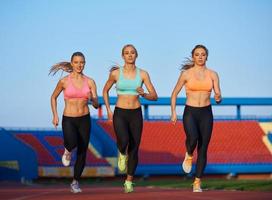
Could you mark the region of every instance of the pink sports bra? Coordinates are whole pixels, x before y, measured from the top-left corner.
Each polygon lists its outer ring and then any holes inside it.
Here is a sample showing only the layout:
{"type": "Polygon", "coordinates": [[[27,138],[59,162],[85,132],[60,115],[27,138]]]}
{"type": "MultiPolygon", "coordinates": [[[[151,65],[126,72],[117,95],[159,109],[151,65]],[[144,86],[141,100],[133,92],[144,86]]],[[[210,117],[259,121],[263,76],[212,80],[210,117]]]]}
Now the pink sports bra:
{"type": "Polygon", "coordinates": [[[64,99],[84,99],[88,100],[90,92],[90,89],[88,85],[87,77],[83,76],[84,78],[84,80],[83,85],[81,89],[75,87],[72,81],[71,76],[70,74],[68,77],[68,84],[66,88],[64,90],[64,99]]]}

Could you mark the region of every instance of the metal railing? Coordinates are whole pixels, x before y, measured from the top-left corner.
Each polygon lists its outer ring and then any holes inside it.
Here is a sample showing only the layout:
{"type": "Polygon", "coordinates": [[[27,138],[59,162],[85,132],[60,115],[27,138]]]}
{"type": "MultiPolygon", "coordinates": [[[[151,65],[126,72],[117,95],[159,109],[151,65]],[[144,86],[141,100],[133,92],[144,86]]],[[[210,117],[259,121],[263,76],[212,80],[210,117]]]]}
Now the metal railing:
{"type": "MultiPolygon", "coordinates": [[[[235,120],[240,120],[242,119],[241,108],[243,106],[272,106],[272,98],[268,97],[253,98],[249,97],[244,97],[238,98],[226,97],[228,98],[223,98],[221,103],[217,104],[214,99],[211,99],[211,105],[214,106],[235,106],[236,108],[236,114],[234,117],[235,120]]],[[[140,97],[140,101],[144,109],[143,111],[144,113],[144,117],[145,121],[150,119],[149,112],[149,107],[152,106],[170,106],[171,102],[171,98],[169,97],[161,97],[156,101],[150,101],[140,97]]],[[[104,103],[103,97],[98,97],[99,103],[98,114],[98,118],[102,119],[103,115],[102,108],[105,104],[104,103]]],[[[184,106],[186,101],[186,98],[177,98],[176,105],[179,106],[184,106]]],[[[110,97],[109,100],[109,104],[111,105],[115,105],[117,98],[118,97],[110,97]]]]}

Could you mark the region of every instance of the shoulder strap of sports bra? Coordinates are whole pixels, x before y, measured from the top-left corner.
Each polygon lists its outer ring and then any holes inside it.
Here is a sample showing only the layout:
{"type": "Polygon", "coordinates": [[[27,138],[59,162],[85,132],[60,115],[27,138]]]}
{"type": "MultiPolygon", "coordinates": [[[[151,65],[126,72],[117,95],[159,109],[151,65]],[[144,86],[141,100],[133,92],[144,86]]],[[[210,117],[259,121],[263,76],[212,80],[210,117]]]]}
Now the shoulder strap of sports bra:
{"type": "Polygon", "coordinates": [[[68,77],[68,83],[70,84],[72,80],[71,79],[71,74],[69,74],[68,77]]]}
{"type": "Polygon", "coordinates": [[[136,70],[137,68],[137,72],[136,77],[140,77],[140,68],[137,67],[136,70]]]}
{"type": "Polygon", "coordinates": [[[120,67],[119,70],[119,79],[123,79],[124,75],[123,77],[123,67],[120,67]]]}

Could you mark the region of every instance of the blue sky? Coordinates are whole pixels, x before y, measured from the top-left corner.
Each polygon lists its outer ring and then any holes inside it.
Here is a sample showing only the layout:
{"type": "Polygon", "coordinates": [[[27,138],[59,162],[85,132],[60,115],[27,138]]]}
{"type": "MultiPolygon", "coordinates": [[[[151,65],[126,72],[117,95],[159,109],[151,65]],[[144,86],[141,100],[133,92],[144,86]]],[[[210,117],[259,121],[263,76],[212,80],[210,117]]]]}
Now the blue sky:
{"type": "MultiPolygon", "coordinates": [[[[93,78],[96,82],[98,89],[98,94],[102,96],[102,89],[108,77],[109,66],[114,62],[122,64],[121,49],[125,44],[130,43],[134,44],[139,54],[136,65],[149,72],[152,81],[160,97],[169,97],[179,75],[179,67],[186,57],[190,56],[191,49],[197,44],[205,44],[210,52],[207,66],[219,73],[223,97],[271,97],[272,69],[270,58],[272,51],[272,11],[272,0],[208,0],[204,1],[162,0],[141,0],[133,1],[117,0],[113,1],[101,0],[77,0],[46,0],[42,1],[28,0],[1,1],[0,12],[0,52],[1,58],[0,67],[2,74],[0,88],[1,92],[0,105],[0,126],[9,127],[51,127],[51,120],[50,97],[60,76],[50,77],[48,71],[51,65],[60,61],[69,60],[72,53],[79,50],[85,54],[86,60],[85,74],[93,78]]],[[[59,116],[62,116],[63,100],[62,94],[59,98],[59,116]]],[[[272,109],[268,108],[260,108],[260,112],[271,115],[272,109]]],[[[163,108],[162,114],[169,114],[171,108],[163,108]]],[[[116,96],[115,91],[111,90],[111,95],[116,96]]],[[[180,97],[184,97],[184,92],[181,92],[180,97]]]]}

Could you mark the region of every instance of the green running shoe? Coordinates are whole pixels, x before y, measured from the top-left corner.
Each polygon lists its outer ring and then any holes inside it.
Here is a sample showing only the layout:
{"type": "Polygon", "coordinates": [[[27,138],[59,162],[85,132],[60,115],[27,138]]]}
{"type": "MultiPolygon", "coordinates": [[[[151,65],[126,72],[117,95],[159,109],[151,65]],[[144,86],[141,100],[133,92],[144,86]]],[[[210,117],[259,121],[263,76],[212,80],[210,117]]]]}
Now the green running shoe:
{"type": "Polygon", "coordinates": [[[124,154],[119,153],[118,160],[118,168],[120,172],[126,172],[127,168],[127,155],[122,155],[124,154]]]}
{"type": "Polygon", "coordinates": [[[133,183],[130,181],[125,181],[124,186],[124,192],[126,193],[130,193],[134,191],[133,187],[133,183]]]}

